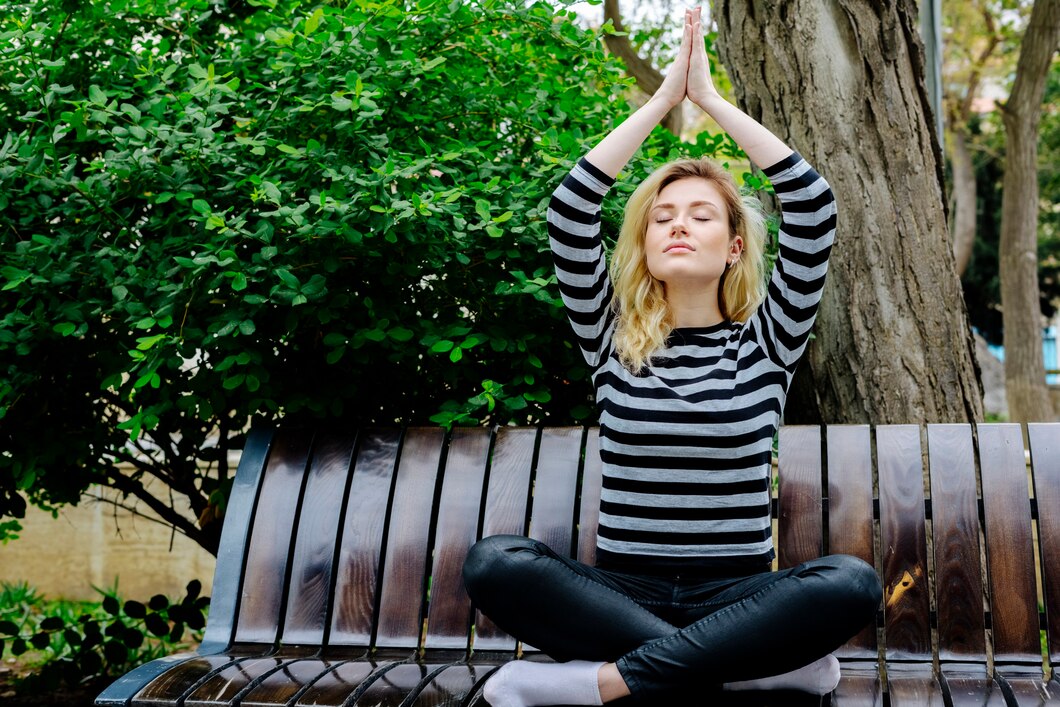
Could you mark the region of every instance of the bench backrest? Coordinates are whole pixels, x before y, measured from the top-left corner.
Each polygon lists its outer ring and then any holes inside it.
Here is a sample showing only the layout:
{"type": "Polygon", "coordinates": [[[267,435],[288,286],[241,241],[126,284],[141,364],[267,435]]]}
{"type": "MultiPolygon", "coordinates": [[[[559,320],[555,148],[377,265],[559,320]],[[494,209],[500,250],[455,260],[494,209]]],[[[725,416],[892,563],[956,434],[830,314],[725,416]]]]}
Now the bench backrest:
{"type": "MultiPolygon", "coordinates": [[[[568,555],[592,563],[601,483],[597,428],[477,428],[364,429],[351,432],[253,430],[246,445],[227,510],[203,653],[217,652],[243,644],[514,651],[517,643],[472,608],[462,586],[461,567],[468,548],[480,537],[501,533],[527,534],[568,555]]],[[[778,492],[775,508],[779,565],[788,566],[827,553],[850,553],[876,565],[885,587],[882,625],[888,662],[932,660],[931,628],[937,631],[940,662],[987,662],[986,628],[991,628],[995,663],[1041,667],[1039,624],[1048,624],[1052,664],[1060,660],[1060,424],[1028,425],[1033,478],[1028,476],[1020,425],[990,424],[970,425],[781,427],[778,492]],[[1043,585],[1044,614],[1039,614],[1036,559],[1043,585]],[[988,595],[984,612],[984,570],[988,595]]],[[[877,631],[869,627],[843,647],[842,657],[876,660],[877,631]]]]}

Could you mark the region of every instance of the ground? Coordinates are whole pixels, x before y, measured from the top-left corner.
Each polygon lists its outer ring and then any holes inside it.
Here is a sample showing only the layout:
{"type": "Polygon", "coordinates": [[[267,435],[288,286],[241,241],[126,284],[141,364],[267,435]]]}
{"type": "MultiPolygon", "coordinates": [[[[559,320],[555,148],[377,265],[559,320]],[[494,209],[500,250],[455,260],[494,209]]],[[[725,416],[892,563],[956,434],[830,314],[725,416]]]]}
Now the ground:
{"type": "Polygon", "coordinates": [[[63,688],[57,691],[43,694],[17,694],[14,685],[15,679],[24,673],[24,667],[14,660],[9,658],[0,667],[0,703],[5,707],[92,707],[95,698],[108,684],[109,680],[103,681],[103,684],[91,685],[76,689],[63,688]]]}

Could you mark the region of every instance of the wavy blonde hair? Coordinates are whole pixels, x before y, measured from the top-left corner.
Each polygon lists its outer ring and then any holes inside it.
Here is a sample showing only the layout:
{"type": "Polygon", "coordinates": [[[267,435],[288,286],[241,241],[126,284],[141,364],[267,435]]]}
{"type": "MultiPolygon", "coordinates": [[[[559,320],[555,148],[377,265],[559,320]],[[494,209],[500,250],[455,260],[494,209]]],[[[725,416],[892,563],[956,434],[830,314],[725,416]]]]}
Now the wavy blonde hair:
{"type": "Polygon", "coordinates": [[[654,352],[660,349],[675,326],[675,318],[665,295],[664,284],[652,276],[648,269],[644,244],[650,211],[662,189],[681,178],[702,178],[714,183],[722,197],[730,228],[730,241],[738,235],[743,238],[743,250],[738,262],[723,273],[719,290],[719,305],[723,316],[732,321],[745,322],[765,297],[764,271],[766,223],[760,202],[755,196],[741,193],[732,175],[717,164],[706,158],[692,159],[685,158],[666,163],[654,171],[640,184],[627,201],[619,236],[609,264],[614,296],[611,304],[617,319],[614,342],[621,364],[633,373],[639,372],[654,352]]]}

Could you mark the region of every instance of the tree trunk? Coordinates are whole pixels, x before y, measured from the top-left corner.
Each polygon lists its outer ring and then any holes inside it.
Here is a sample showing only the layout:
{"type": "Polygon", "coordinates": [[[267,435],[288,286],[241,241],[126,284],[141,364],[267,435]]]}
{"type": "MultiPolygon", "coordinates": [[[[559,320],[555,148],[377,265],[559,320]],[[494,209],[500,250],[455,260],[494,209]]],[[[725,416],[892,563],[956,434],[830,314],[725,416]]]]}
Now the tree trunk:
{"type": "Polygon", "coordinates": [[[976,236],[977,206],[977,192],[974,170],[963,126],[955,126],[952,133],[953,147],[951,158],[953,182],[954,210],[952,236],[957,276],[961,277],[966,269],[971,258],[976,236]]]}
{"type": "Polygon", "coordinates": [[[1060,0],[1036,0],[1022,44],[1012,91],[1002,111],[1006,132],[1006,153],[1003,183],[1000,252],[1000,278],[1005,350],[1006,388],[1010,419],[1015,422],[1054,420],[1055,415],[1046,385],[1042,347],[1042,320],[1039,299],[1037,245],[1038,200],[1037,161],[1038,128],[1046,76],[1060,37],[1060,0]]]}
{"type": "Polygon", "coordinates": [[[720,50],[741,106],[800,152],[831,184],[838,202],[838,228],[826,287],[812,342],[795,376],[785,413],[785,422],[868,423],[949,422],[982,420],[982,395],[974,347],[947,230],[940,149],[924,84],[923,53],[915,27],[917,10],[913,0],[850,0],[769,2],[765,0],[715,0],[720,50]]]}

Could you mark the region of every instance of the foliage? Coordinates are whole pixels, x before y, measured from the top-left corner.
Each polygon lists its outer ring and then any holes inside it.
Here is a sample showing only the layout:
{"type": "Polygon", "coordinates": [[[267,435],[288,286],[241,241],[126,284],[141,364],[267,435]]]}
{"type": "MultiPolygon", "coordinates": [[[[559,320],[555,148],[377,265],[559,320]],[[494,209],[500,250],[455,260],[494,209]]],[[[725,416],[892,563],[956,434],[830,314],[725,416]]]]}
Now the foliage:
{"type": "MultiPolygon", "coordinates": [[[[969,266],[961,280],[971,323],[990,344],[1003,344],[998,252],[1000,240],[1001,206],[1004,157],[1004,130],[997,112],[973,118],[970,124],[970,135],[979,147],[974,157],[978,199],[977,236],[969,266]]],[[[1060,59],[1053,62],[1045,92],[1042,117],[1039,127],[1039,169],[1038,173],[1040,204],[1038,231],[1038,267],[1042,315],[1048,319],[1054,316],[1060,303],[1060,211],[1056,206],[1060,192],[1060,96],[1060,59]]]]}
{"type": "MultiPolygon", "coordinates": [[[[47,509],[74,502],[91,483],[107,484],[214,552],[231,478],[226,452],[241,447],[250,420],[302,423],[327,418],[353,424],[574,424],[593,417],[591,385],[562,309],[543,222],[549,196],[577,159],[630,111],[621,96],[632,84],[602,51],[599,31],[580,30],[567,10],[504,0],[355,0],[344,7],[301,2],[198,0],[23,1],[0,3],[0,224],[0,505],[0,535],[23,514],[27,500],[47,509]],[[193,516],[182,515],[173,495],[186,497],[193,516]]],[[[606,237],[616,235],[622,199],[654,164],[690,152],[737,157],[732,141],[703,134],[691,150],[659,128],[621,177],[603,217],[606,237]]]]}
{"type": "Polygon", "coordinates": [[[33,671],[19,682],[18,690],[31,693],[54,691],[62,682],[71,687],[121,675],[141,664],[189,647],[186,639],[201,641],[209,598],[200,596],[201,584],[196,579],[188,584],[186,595],[177,603],[160,594],[145,603],[120,600],[115,590],[96,590],[104,596],[101,602],[46,601],[26,584],[4,584],[0,590],[0,656],[8,655],[33,665],[33,671]]]}

